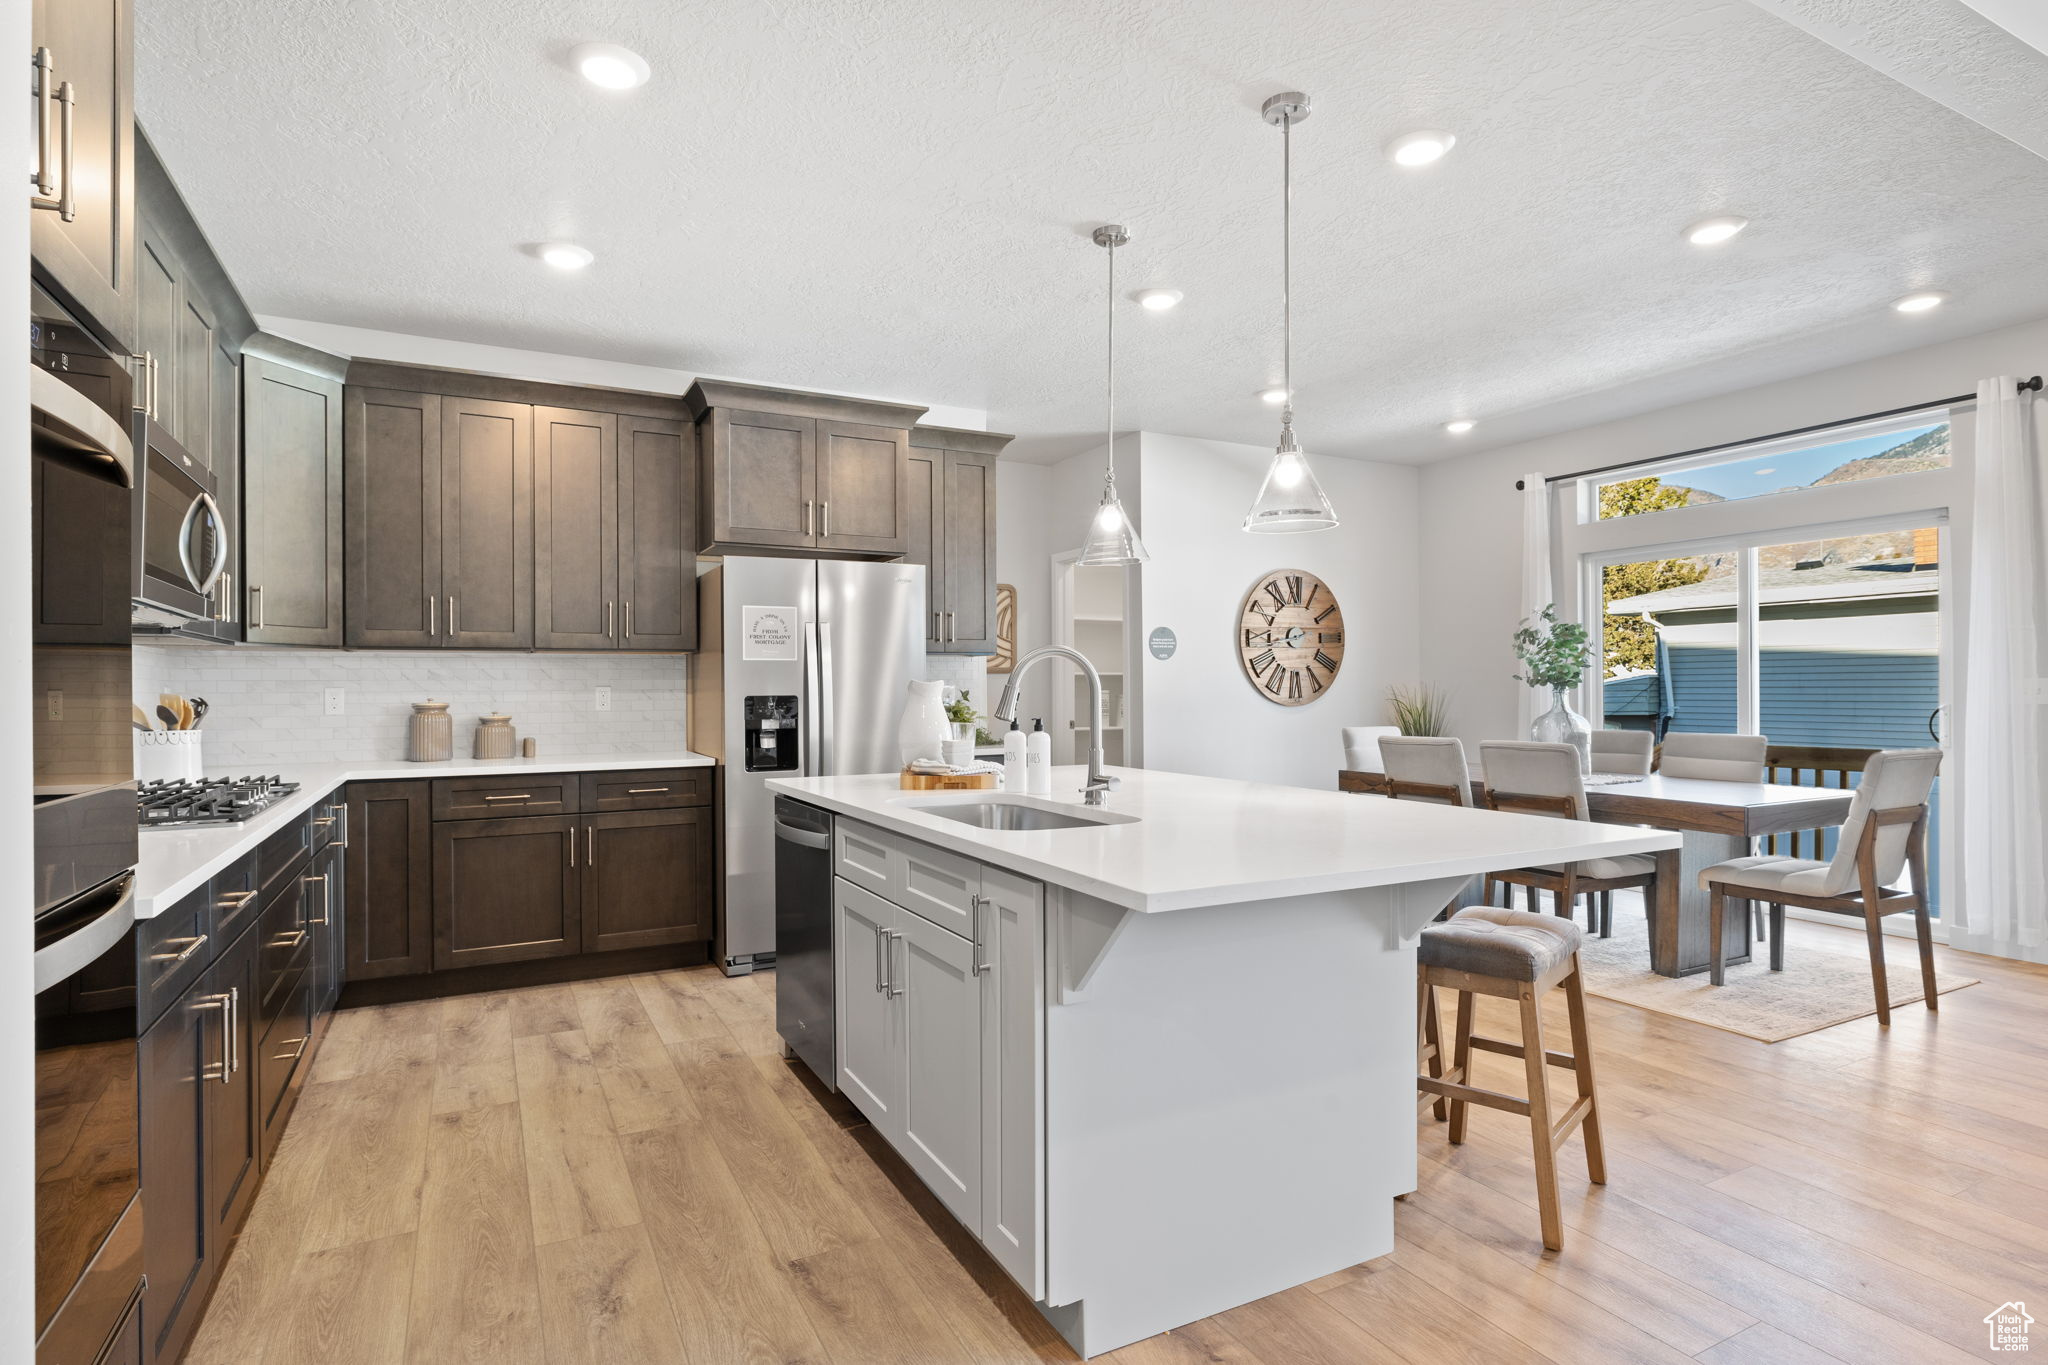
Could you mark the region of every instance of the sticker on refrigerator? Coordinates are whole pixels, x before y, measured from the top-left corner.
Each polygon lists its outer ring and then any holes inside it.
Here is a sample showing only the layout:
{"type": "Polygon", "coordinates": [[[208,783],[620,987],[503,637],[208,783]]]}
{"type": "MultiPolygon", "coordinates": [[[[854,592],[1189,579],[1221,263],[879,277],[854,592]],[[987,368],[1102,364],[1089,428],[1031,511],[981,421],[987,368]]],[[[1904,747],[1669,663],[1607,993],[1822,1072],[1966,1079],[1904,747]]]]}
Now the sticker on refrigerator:
{"type": "Polygon", "coordinates": [[[748,661],[793,661],[797,659],[797,616],[795,607],[777,606],[742,606],[742,659],[748,661]]]}

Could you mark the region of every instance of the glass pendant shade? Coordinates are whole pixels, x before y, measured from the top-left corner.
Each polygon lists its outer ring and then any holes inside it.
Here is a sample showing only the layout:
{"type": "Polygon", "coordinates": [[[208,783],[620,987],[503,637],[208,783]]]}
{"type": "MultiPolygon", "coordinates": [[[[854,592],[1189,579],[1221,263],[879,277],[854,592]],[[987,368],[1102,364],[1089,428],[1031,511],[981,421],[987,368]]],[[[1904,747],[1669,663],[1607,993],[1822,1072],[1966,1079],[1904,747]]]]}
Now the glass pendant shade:
{"type": "Polygon", "coordinates": [[[1087,566],[1115,566],[1144,563],[1149,557],[1117,494],[1114,482],[1106,479],[1102,501],[1092,520],[1078,563],[1087,566]]]}
{"type": "Polygon", "coordinates": [[[1274,533],[1312,532],[1336,528],[1338,521],[1334,508],[1298,445],[1290,424],[1284,425],[1281,440],[1255,500],[1243,521],[1243,529],[1249,532],[1274,533]]]}

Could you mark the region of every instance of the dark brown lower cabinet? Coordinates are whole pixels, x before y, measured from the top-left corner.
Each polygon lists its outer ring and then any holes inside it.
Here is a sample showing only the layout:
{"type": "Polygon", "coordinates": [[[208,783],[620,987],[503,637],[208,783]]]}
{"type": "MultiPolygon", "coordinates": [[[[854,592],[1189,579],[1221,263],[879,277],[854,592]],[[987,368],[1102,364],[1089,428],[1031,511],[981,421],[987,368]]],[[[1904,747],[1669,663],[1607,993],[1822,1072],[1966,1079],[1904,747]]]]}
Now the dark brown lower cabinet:
{"type": "Polygon", "coordinates": [[[591,952],[692,942],[708,937],[712,924],[714,848],[710,807],[679,808],[584,816],[582,951],[591,952]]]}
{"type": "Polygon", "coordinates": [[[582,950],[580,863],[583,822],[573,816],[544,816],[483,820],[451,820],[433,825],[433,969],[437,971],[574,954],[582,950]]]}
{"type": "Polygon", "coordinates": [[[147,1210],[144,1233],[144,1261],[149,1286],[144,1298],[144,1339],[150,1360],[172,1360],[181,1352],[196,1323],[208,1281],[209,1251],[214,1240],[209,1206],[208,1115],[218,1067],[225,1051],[225,1002],[208,993],[202,981],[173,1003],[139,1041],[140,1114],[143,1136],[140,1177],[147,1210]]]}
{"type": "Polygon", "coordinates": [[[342,938],[343,977],[353,980],[422,974],[434,969],[434,918],[432,894],[431,783],[418,781],[351,783],[347,795],[345,885],[337,902],[343,907],[342,938]]]}
{"type": "Polygon", "coordinates": [[[209,971],[198,988],[207,999],[225,1000],[226,1056],[214,1064],[221,1072],[209,1085],[209,1131],[207,1137],[208,1197],[213,1245],[222,1253],[245,1217],[257,1189],[263,1152],[257,1107],[258,975],[257,932],[244,933],[209,971]]]}

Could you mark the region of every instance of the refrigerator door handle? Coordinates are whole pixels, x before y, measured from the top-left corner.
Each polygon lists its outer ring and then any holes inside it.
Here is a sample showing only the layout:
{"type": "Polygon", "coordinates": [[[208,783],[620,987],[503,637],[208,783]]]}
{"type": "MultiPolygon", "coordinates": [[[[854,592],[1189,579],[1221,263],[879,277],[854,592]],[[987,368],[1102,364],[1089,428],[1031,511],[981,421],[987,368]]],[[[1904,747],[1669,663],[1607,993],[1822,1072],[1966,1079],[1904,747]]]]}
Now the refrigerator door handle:
{"type": "Polygon", "coordinates": [[[818,776],[836,775],[834,753],[834,665],[831,623],[820,621],[817,626],[819,646],[819,687],[816,706],[818,741],[818,776]]]}
{"type": "Polygon", "coordinates": [[[818,672],[819,655],[818,626],[813,620],[804,624],[802,693],[799,708],[801,759],[801,771],[804,776],[820,776],[818,746],[818,726],[816,712],[820,695],[818,672]]]}

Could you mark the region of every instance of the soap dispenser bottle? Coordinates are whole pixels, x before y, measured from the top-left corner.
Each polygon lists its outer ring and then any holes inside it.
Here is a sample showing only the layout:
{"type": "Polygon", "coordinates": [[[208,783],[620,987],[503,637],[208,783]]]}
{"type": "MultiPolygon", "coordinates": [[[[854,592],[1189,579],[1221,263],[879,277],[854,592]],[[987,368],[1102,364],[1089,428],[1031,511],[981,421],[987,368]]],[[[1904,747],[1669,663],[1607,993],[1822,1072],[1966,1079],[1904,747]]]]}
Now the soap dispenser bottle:
{"type": "Polygon", "coordinates": [[[1014,718],[1003,738],[1002,782],[1005,789],[1015,792],[1027,791],[1027,737],[1014,718]]]}
{"type": "Polygon", "coordinates": [[[1030,795],[1051,795],[1051,736],[1043,728],[1042,719],[1035,719],[1033,731],[1027,736],[1026,761],[1027,790],[1030,795]]]}

